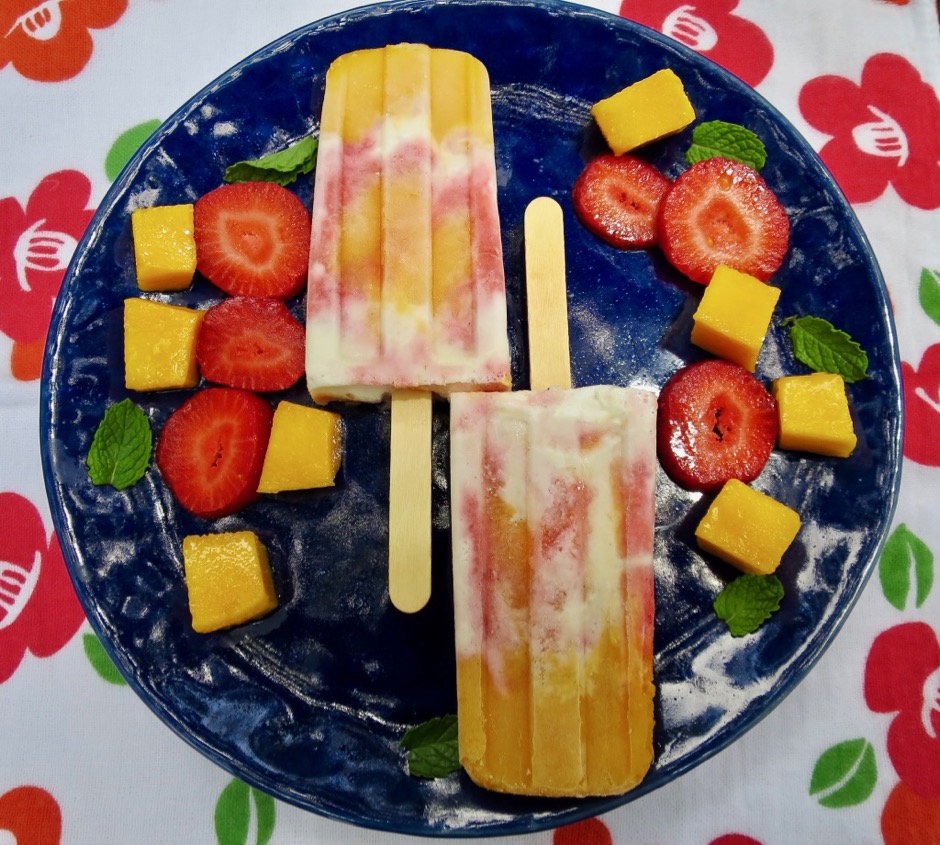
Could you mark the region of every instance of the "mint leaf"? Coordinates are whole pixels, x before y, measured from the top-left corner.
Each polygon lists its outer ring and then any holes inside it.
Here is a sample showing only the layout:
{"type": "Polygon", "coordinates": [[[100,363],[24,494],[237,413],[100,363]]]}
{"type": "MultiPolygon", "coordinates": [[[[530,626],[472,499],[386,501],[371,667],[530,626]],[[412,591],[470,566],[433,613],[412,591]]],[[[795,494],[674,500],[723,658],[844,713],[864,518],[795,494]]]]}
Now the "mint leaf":
{"type": "Polygon", "coordinates": [[[864,350],[846,333],[836,328],[825,319],[809,316],[802,317],[790,317],[783,321],[783,325],[789,325],[791,341],[795,357],[813,370],[841,375],[846,383],[855,382],[867,377],[868,357],[864,350]]]}
{"type": "Polygon", "coordinates": [[[885,598],[898,610],[904,610],[907,604],[912,584],[912,575],[914,583],[916,607],[921,607],[926,600],[933,586],[934,570],[934,557],[930,548],[905,525],[901,523],[887,540],[878,564],[880,581],[885,598]]]}
{"type": "Polygon", "coordinates": [[[410,775],[417,777],[434,778],[444,777],[460,769],[457,735],[457,715],[450,714],[442,717],[437,717],[408,730],[401,739],[401,744],[408,752],[407,758],[410,775]]]}
{"type": "Polygon", "coordinates": [[[924,311],[935,323],[940,324],[940,271],[923,268],[921,273],[919,285],[919,302],[924,311]]]}
{"type": "Polygon", "coordinates": [[[734,636],[742,636],[754,631],[778,609],[784,593],[782,584],[776,576],[747,574],[738,577],[727,585],[716,598],[713,604],[716,614],[727,623],[730,633],[734,636]]]}
{"type": "Polygon", "coordinates": [[[736,160],[744,163],[756,170],[760,170],[766,162],[766,150],[760,138],[750,130],[737,124],[716,120],[700,123],[693,129],[691,145],[686,153],[686,159],[690,165],[709,158],[720,157],[736,160]]]}
{"type": "Polygon", "coordinates": [[[318,141],[308,136],[284,149],[255,160],[244,160],[231,165],[225,170],[224,178],[225,182],[269,181],[284,186],[288,185],[300,176],[310,173],[315,169],[318,141]]]}
{"type": "Polygon", "coordinates": [[[142,478],[149,465],[152,452],[152,431],[146,414],[127,398],[108,408],[94,435],[87,459],[90,480],[97,485],[110,485],[120,490],[130,487],[142,478]]]}
{"type": "Polygon", "coordinates": [[[821,754],[813,769],[809,791],[823,807],[840,808],[861,804],[872,794],[877,783],[877,765],[873,746],[867,740],[861,738],[842,742],[832,746],[821,754]]]}

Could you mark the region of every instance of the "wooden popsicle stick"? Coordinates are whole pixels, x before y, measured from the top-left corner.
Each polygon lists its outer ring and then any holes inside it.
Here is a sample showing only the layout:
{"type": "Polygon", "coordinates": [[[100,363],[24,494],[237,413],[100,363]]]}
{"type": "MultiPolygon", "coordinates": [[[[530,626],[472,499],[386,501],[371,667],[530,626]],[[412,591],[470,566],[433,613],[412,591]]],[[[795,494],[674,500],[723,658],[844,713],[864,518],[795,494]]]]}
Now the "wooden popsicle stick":
{"type": "Polygon", "coordinates": [[[525,259],[530,386],[533,391],[555,386],[567,389],[571,387],[563,219],[562,208],[553,198],[543,196],[532,200],[527,207],[524,216],[525,259]]]}
{"type": "Polygon", "coordinates": [[[431,595],[431,472],[432,394],[426,390],[394,390],[391,399],[391,445],[389,507],[389,560],[388,567],[389,593],[392,604],[403,613],[414,613],[426,605],[431,595]]]}

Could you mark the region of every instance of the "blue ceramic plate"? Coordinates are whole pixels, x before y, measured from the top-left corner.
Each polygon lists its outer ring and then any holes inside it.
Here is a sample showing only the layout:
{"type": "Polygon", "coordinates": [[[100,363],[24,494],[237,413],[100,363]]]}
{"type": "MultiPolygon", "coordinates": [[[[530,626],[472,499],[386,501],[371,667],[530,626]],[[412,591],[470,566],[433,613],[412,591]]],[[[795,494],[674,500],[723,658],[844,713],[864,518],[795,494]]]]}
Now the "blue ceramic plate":
{"type": "MultiPolygon", "coordinates": [[[[899,474],[901,418],[898,359],[885,288],[867,241],[842,195],[803,138],[757,94],[720,68],[655,33],[613,16],[571,5],[497,0],[406,2],[369,7],[307,26],[250,57],[188,102],[154,134],[115,182],[80,245],[57,303],[44,369],[41,429],[44,468],[54,519],[75,585],[95,629],[128,682],[163,720],[208,757],[250,783],[316,813],[370,827],[429,835],[497,835],[547,828],[610,809],[673,780],[732,742],[776,705],[807,672],[836,633],[866,581],[891,520],[899,474]],[[792,221],[792,248],[775,282],[783,292],[757,372],[764,379],[806,371],[792,356],[781,318],[797,313],[829,317],[861,343],[870,356],[870,377],[849,389],[860,444],[847,461],[776,452],[755,486],[800,511],[805,527],[778,570],[787,592],[779,612],[754,635],[733,639],[710,605],[732,571],[697,553],[692,531],[708,500],[681,491],[661,474],[657,493],[655,677],[657,681],[655,763],[644,783],[626,797],[600,800],[532,800],[484,792],[461,774],[433,782],[409,777],[398,741],[407,727],[456,709],[449,550],[447,408],[436,407],[434,451],[434,593],[429,607],[411,617],[390,608],[386,581],[388,407],[343,407],[348,436],[343,469],[335,490],[268,497],[235,516],[209,523],[181,511],[152,467],[142,482],[124,493],[90,484],[84,460],[104,408],[126,396],[122,370],[122,300],[136,291],[128,212],[139,206],[188,202],[220,184],[225,165],[277,149],[317,129],[326,68],[342,52],[404,41],[469,50],[486,64],[491,74],[512,345],[517,386],[525,386],[521,223],[525,204],[542,193],[559,198],[566,215],[574,382],[659,385],[682,364],[703,356],[689,344],[690,318],[702,289],[679,278],[654,251],[616,252],[587,233],[573,215],[568,191],[586,160],[604,147],[589,117],[589,104],[665,66],[678,71],[700,118],[740,122],[758,133],[769,149],[764,175],[780,196],[792,221]],[[208,636],[192,632],[182,571],[181,538],[186,534],[253,528],[269,548],[282,605],[270,619],[237,630],[208,636]]],[[[683,171],[687,131],[644,152],[671,177],[683,171]]],[[[131,395],[148,414],[156,433],[188,392],[131,395]]],[[[220,300],[220,293],[202,280],[185,292],[155,298],[199,308],[220,300]]],[[[309,204],[311,179],[294,186],[309,204]]],[[[300,387],[289,395],[308,402],[300,387]]]]}

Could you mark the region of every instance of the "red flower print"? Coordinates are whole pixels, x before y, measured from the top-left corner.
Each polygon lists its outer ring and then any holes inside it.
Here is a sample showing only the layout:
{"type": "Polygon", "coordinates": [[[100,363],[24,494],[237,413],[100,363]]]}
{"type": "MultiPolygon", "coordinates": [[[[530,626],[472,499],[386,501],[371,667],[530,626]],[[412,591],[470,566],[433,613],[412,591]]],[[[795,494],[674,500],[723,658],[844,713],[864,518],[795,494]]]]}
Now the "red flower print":
{"type": "Polygon", "coordinates": [[[596,818],[591,818],[556,829],[553,834],[553,845],[612,845],[612,838],[609,829],[603,822],[596,818]]]}
{"type": "Polygon", "coordinates": [[[38,378],[42,351],[54,301],[76,245],[92,217],[93,210],[87,208],[91,192],[91,184],[86,176],[75,170],[63,170],[46,176],[33,191],[24,210],[15,197],[0,198],[0,330],[14,341],[11,369],[16,378],[26,381],[38,378]]]}
{"type": "Polygon", "coordinates": [[[774,55],[772,44],[762,29],[752,22],[733,14],[739,0],[702,0],[684,3],[679,0],[621,0],[620,15],[659,31],[704,55],[736,75],[749,85],[756,86],[764,79],[773,65],[774,55]]]}
{"type": "Polygon", "coordinates": [[[18,845],[59,845],[61,837],[62,819],[60,807],[52,795],[45,790],[35,786],[20,786],[0,795],[0,831],[9,831],[18,845]]]}
{"type": "Polygon", "coordinates": [[[905,425],[903,451],[906,457],[918,463],[931,466],[940,466],[940,344],[935,344],[927,349],[917,369],[903,360],[901,366],[905,411],[905,425]]]}
{"type": "Polygon", "coordinates": [[[84,615],[71,584],[56,535],[47,540],[45,528],[38,511],[32,503],[17,493],[0,493],[0,684],[10,678],[27,651],[38,657],[46,657],[55,653],[67,643],[80,627],[84,615]]]}
{"type": "Polygon", "coordinates": [[[934,630],[924,622],[910,622],[885,630],[875,640],[867,657],[864,691],[867,705],[873,712],[897,714],[888,729],[887,750],[895,770],[902,781],[922,798],[933,800],[940,799],[940,643],[934,630]]]}
{"type": "Polygon", "coordinates": [[[732,833],[721,836],[709,843],[709,845],[763,845],[760,841],[748,836],[741,834],[736,834],[732,833]]]}
{"type": "Polygon", "coordinates": [[[819,152],[851,203],[870,202],[881,196],[890,184],[907,204],[924,209],[940,208],[940,137],[935,129],[940,122],[940,103],[934,90],[907,59],[893,54],[877,54],[868,59],[864,66],[860,84],[839,76],[827,75],[810,80],[800,92],[799,107],[806,121],[830,137],[819,152]]]}
{"type": "Polygon", "coordinates": [[[24,77],[41,82],[57,82],[76,76],[87,64],[93,52],[93,42],[89,30],[109,27],[117,21],[127,8],[127,0],[9,0],[0,6],[0,70],[9,63],[24,77]]]}
{"type": "Polygon", "coordinates": [[[902,782],[895,786],[890,794],[882,811],[881,828],[885,845],[927,845],[940,842],[940,800],[925,799],[902,782]]]}

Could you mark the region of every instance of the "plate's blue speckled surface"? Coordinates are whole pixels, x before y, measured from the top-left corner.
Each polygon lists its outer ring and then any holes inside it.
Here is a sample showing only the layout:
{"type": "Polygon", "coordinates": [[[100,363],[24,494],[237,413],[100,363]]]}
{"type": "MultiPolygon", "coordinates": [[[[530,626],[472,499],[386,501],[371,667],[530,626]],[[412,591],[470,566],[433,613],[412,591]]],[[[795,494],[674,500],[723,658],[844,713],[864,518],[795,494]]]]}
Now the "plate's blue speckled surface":
{"type": "MultiPolygon", "coordinates": [[[[656,761],[646,781],[627,798],[655,789],[717,752],[768,712],[813,665],[852,606],[872,567],[893,513],[900,463],[901,403],[896,345],[884,285],[855,217],[805,141],[754,92],[713,64],[644,28],[594,10],[554,3],[462,0],[447,3],[407,2],[371,7],[313,24],[260,51],[196,96],[157,131],[115,182],[76,253],[57,305],[45,362],[41,426],[44,468],[54,519],[78,593],[113,659],[146,702],[185,739],[240,777],[288,801],[332,817],[378,828],[436,835],[494,835],[550,827],[612,808],[628,799],[537,801],[485,793],[462,776],[429,782],[408,777],[397,742],[406,726],[455,709],[448,538],[446,405],[435,410],[434,596],[428,608],[409,618],[389,608],[385,579],[388,407],[343,407],[349,439],[336,490],[268,497],[237,515],[209,524],[179,510],[153,467],[139,485],[123,493],[90,484],[83,461],[104,407],[123,398],[121,300],[136,295],[128,214],[134,207],[190,201],[219,184],[226,164],[267,153],[316,130],[326,67],[345,51],[408,40],[472,51],[491,73],[515,375],[521,388],[526,370],[522,292],[521,221],[525,204],[540,193],[558,197],[566,215],[573,367],[575,382],[659,385],[681,364],[703,356],[688,344],[691,315],[702,289],[678,279],[655,252],[617,252],[590,236],[573,217],[568,190],[588,157],[603,147],[589,117],[589,104],[667,65],[679,72],[700,118],[743,122],[762,137],[770,153],[763,174],[779,194],[792,220],[792,249],[774,281],[783,292],[757,374],[765,379],[805,370],[792,358],[780,319],[796,313],[829,317],[868,349],[871,376],[849,388],[860,444],[847,461],[776,452],[755,486],[800,511],[805,526],[778,571],[787,591],[781,610],[755,635],[733,640],[710,606],[731,571],[698,555],[691,532],[708,501],[683,493],[660,474],[657,505],[656,761]],[[270,551],[282,603],[273,617],[239,630],[205,637],[191,631],[179,549],[182,535],[242,528],[256,529],[270,551]]],[[[672,177],[682,171],[689,132],[648,148],[647,154],[672,177]]],[[[146,410],[157,433],[184,392],[131,396],[146,410]]],[[[210,284],[198,281],[190,291],[157,298],[202,308],[222,297],[210,284]]],[[[305,203],[312,197],[309,177],[294,186],[305,203]]]]}

